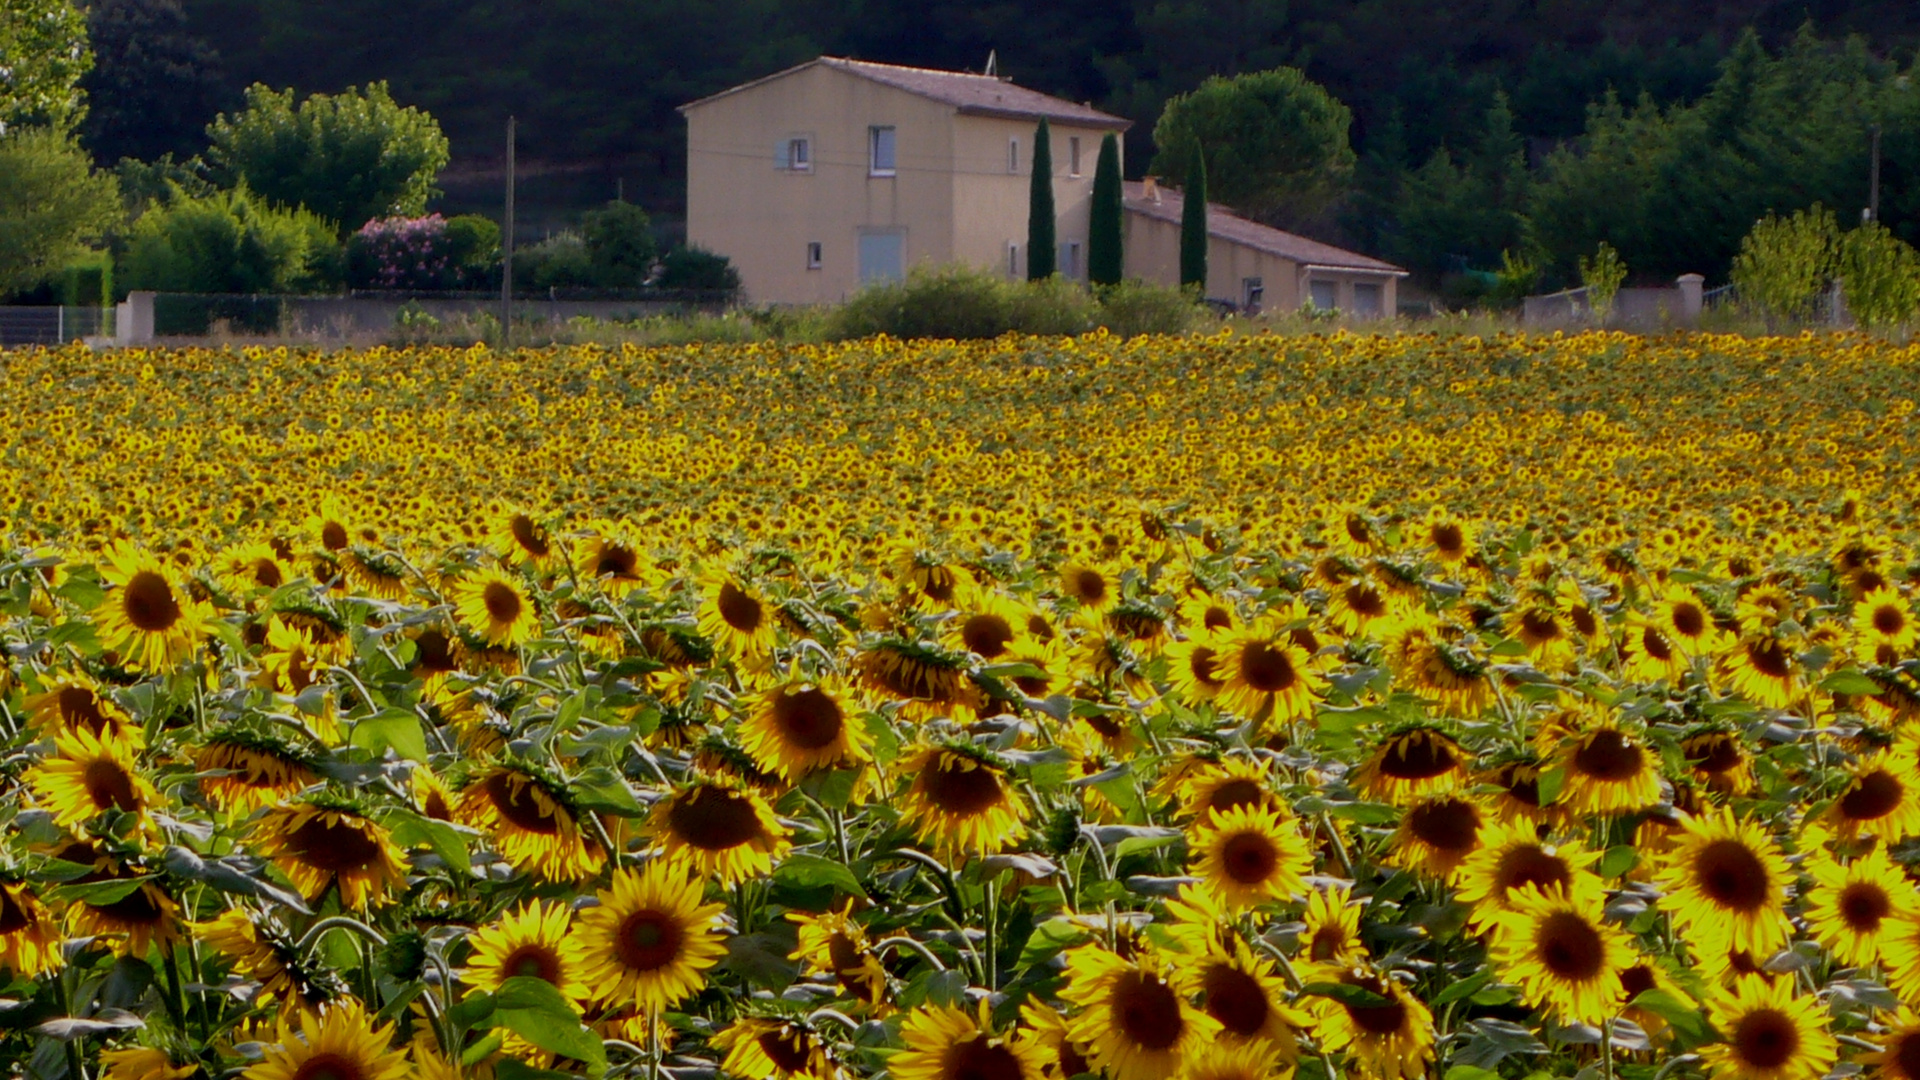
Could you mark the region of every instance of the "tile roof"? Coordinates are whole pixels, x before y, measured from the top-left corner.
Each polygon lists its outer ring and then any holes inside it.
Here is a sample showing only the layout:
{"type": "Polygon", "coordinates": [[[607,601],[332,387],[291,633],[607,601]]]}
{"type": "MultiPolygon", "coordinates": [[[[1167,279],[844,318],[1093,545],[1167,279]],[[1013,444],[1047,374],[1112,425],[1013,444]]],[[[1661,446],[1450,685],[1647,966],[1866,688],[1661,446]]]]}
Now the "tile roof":
{"type": "Polygon", "coordinates": [[[963,114],[1037,120],[1041,118],[1113,130],[1126,130],[1133,122],[1096,109],[1019,86],[995,76],[921,68],[825,56],[681,106],[683,111],[816,65],[824,66],[953,106],[963,114]]]}
{"type": "MultiPolygon", "coordinates": [[[[1403,275],[1407,272],[1393,264],[1248,220],[1217,204],[1208,203],[1208,235],[1307,265],[1349,270],[1403,275]]],[[[1157,200],[1148,197],[1145,184],[1141,182],[1126,182],[1123,186],[1123,204],[1128,211],[1161,221],[1177,224],[1181,221],[1184,199],[1179,189],[1159,185],[1157,200]]]]}

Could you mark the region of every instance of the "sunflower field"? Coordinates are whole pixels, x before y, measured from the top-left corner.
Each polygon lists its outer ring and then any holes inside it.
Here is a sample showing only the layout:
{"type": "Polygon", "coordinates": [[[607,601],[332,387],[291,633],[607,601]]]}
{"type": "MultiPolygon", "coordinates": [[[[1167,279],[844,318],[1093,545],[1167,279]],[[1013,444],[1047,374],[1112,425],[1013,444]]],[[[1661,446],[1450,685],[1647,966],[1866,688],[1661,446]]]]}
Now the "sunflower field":
{"type": "Polygon", "coordinates": [[[27,351],[0,354],[0,1058],[9,1076],[45,1080],[503,1080],[587,1076],[733,1080],[1807,1080],[1859,1076],[1920,1080],[1920,553],[1920,350],[1869,338],[1590,335],[1109,338],[665,348],[27,351]]]}

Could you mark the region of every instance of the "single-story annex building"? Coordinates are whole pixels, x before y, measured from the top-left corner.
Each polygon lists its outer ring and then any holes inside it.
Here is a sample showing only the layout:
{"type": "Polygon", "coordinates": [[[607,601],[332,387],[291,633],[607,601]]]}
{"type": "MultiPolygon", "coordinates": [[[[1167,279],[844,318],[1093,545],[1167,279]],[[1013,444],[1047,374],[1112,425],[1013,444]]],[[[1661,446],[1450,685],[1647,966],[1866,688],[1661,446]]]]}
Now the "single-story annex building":
{"type": "MultiPolygon", "coordinates": [[[[1013,84],[996,76],[822,57],[680,107],[688,123],[688,243],[729,257],[754,303],[802,304],[840,301],[868,282],[900,278],[912,265],[962,262],[1024,278],[1032,144],[1038,120],[1050,121],[1059,273],[1084,281],[1093,168],[1103,136],[1126,131],[1131,121],[1013,84]]],[[[1400,268],[1243,219],[1211,205],[1208,296],[1255,309],[1313,304],[1367,314],[1394,313],[1400,268]]],[[[1126,184],[1124,249],[1126,275],[1169,285],[1178,281],[1179,193],[1149,182],[1126,184]]]]}

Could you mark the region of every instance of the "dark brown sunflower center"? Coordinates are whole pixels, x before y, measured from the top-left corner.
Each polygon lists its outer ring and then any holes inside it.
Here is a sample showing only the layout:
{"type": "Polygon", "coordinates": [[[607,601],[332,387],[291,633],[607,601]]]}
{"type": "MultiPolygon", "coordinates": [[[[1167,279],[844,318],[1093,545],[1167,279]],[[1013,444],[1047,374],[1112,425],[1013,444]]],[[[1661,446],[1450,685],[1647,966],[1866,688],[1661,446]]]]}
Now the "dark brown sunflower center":
{"type": "Polygon", "coordinates": [[[801,1032],[790,1032],[783,1028],[763,1033],[757,1039],[758,1046],[783,1074],[799,1072],[805,1069],[811,1060],[807,1037],[801,1032]]]}
{"type": "Polygon", "coordinates": [[[1398,738],[1387,746],[1382,756],[1380,772],[1394,779],[1415,781],[1432,779],[1444,775],[1457,767],[1459,759],[1452,741],[1431,733],[1424,732],[1398,738]]]}
{"type": "Polygon", "coordinates": [[[1242,678],[1251,688],[1260,693],[1282,693],[1298,686],[1299,676],[1285,648],[1264,642],[1251,642],[1242,649],[1239,659],[1239,671],[1242,678]]]}
{"type": "Polygon", "coordinates": [[[1800,1047],[1800,1035],[1790,1016],[1777,1009],[1761,1008],[1742,1017],[1736,1027],[1732,1040],[1735,1054],[1744,1063],[1754,1068],[1766,1069],[1777,1068],[1791,1059],[1800,1047]]]}
{"type": "Polygon", "coordinates": [[[758,601],[730,581],[721,586],[716,601],[718,611],[723,621],[734,630],[741,633],[753,633],[763,625],[766,616],[763,607],[758,601]]]}
{"type": "Polygon", "coordinates": [[[615,544],[606,544],[599,549],[594,560],[593,569],[595,577],[611,577],[617,579],[626,579],[635,576],[638,560],[635,552],[621,545],[615,544]]]}
{"type": "Polygon", "coordinates": [[[1575,752],[1571,763],[1575,771],[1601,782],[1618,782],[1632,779],[1639,775],[1645,764],[1643,750],[1623,732],[1608,728],[1591,733],[1575,752]]]}
{"type": "Polygon", "coordinates": [[[380,846],[376,839],[368,834],[366,827],[343,820],[317,816],[303,823],[288,836],[287,848],[302,862],[314,868],[333,873],[363,869],[373,864],[380,854],[380,846]]]}
{"type": "Polygon", "coordinates": [[[535,942],[530,942],[517,947],[502,960],[500,967],[503,977],[532,977],[551,984],[558,984],[561,973],[561,965],[558,955],[548,946],[535,942]]]}
{"type": "Polygon", "coordinates": [[[1217,689],[1225,683],[1216,675],[1217,653],[1211,646],[1197,645],[1190,652],[1188,658],[1188,669],[1197,684],[1217,689]]]}
{"type": "Polygon", "coordinates": [[[150,926],[159,924],[165,917],[165,910],[145,886],[137,888],[126,896],[110,903],[89,906],[99,913],[124,925],[137,926],[150,926]]]}
{"type": "Polygon", "coordinates": [[[534,796],[532,783],[507,772],[496,772],[484,781],[485,790],[500,817],[513,826],[524,831],[547,835],[559,832],[560,825],[556,815],[543,809],[534,796]]]}
{"type": "Polygon", "coordinates": [[[1507,766],[1497,776],[1495,782],[1504,789],[1509,797],[1524,805],[1537,808],[1540,804],[1537,776],[1527,776],[1522,768],[1517,766],[1507,766]]]}
{"type": "Polygon", "coordinates": [[[1240,806],[1259,806],[1265,802],[1267,791],[1261,784],[1249,778],[1237,777],[1224,782],[1213,790],[1206,802],[1206,808],[1215,812],[1224,813],[1240,806]]]}
{"type": "Polygon", "coordinates": [[[1271,1004],[1263,988],[1254,976],[1228,965],[1215,963],[1204,975],[1202,982],[1206,1011],[1231,1035],[1250,1038],[1264,1027],[1271,1012],[1271,1004]]]}
{"type": "Polygon", "coordinates": [[[1346,941],[1345,933],[1336,923],[1330,922],[1316,929],[1309,944],[1308,951],[1309,957],[1316,962],[1327,962],[1338,956],[1346,941]]]}
{"type": "Polygon", "coordinates": [[[804,750],[819,750],[831,745],[839,738],[844,727],[844,717],[839,704],[825,691],[816,687],[807,687],[781,694],[773,703],[773,717],[786,742],[804,750]]]}
{"type": "Polygon", "coordinates": [[[1434,547],[1444,555],[1456,555],[1464,549],[1464,532],[1458,524],[1442,522],[1431,527],[1430,539],[1434,547]]]}
{"type": "Polygon", "coordinates": [[[1651,966],[1644,964],[1637,964],[1620,971],[1619,976],[1625,995],[1625,1000],[1631,1002],[1641,993],[1655,988],[1657,984],[1651,966]]]}
{"type": "Polygon", "coordinates": [[[0,888],[0,937],[11,935],[29,926],[32,921],[25,907],[14,899],[11,893],[4,888],[0,888]]]}
{"type": "Polygon", "coordinates": [[[67,686],[60,689],[57,699],[57,708],[64,722],[70,726],[82,727],[97,736],[107,727],[108,720],[100,708],[100,703],[95,693],[89,687],[67,686]]]}
{"type": "Polygon", "coordinates": [[[1072,574],[1069,583],[1070,589],[1074,597],[1084,604],[1095,604],[1103,600],[1107,595],[1108,585],[1103,575],[1091,569],[1080,569],[1072,574]]]}
{"type": "Polygon", "coordinates": [[[1892,901],[1883,887],[1873,882],[1853,882],[1842,889],[1836,906],[1839,914],[1848,927],[1858,933],[1870,933],[1879,929],[1882,923],[1892,911],[1892,901]]]}
{"type": "Polygon", "coordinates": [[[1084,1057],[1076,1050],[1072,1044],[1063,1038],[1059,1046],[1057,1056],[1060,1076],[1069,1078],[1094,1071],[1084,1057]]]}
{"type": "Polygon", "coordinates": [[[985,613],[970,616],[963,622],[960,633],[961,640],[966,649],[985,658],[991,659],[1004,654],[1016,633],[1008,620],[997,614],[985,613]]]}
{"type": "Polygon", "coordinates": [[[1886,636],[1894,636],[1906,626],[1906,616],[1897,606],[1890,604],[1883,604],[1874,608],[1871,617],[1871,625],[1876,632],[1886,636]]]}
{"type": "Polygon", "coordinates": [[[1179,997],[1163,981],[1151,975],[1132,972],[1122,976],[1111,994],[1112,1018],[1128,1041],[1149,1051],[1165,1051],[1178,1043],[1184,1032],[1179,997]]]}
{"type": "Polygon", "coordinates": [[[457,666],[452,655],[452,641],[445,632],[435,629],[429,629],[422,632],[416,640],[416,662],[418,669],[431,675],[456,670],[457,666]]]}
{"type": "Polygon", "coordinates": [[[1696,769],[1708,775],[1717,775],[1731,771],[1741,764],[1742,757],[1737,737],[1726,734],[1717,734],[1689,741],[1685,748],[1696,769]]]}
{"type": "Polygon", "coordinates": [[[1243,885],[1257,885],[1269,880],[1280,863],[1280,854],[1271,838],[1257,832],[1240,832],[1229,837],[1222,846],[1220,859],[1223,871],[1232,880],[1243,885]]]}
{"type": "Polygon", "coordinates": [[[1909,1032],[1897,1036],[1889,1041],[1886,1064],[1894,1067],[1885,1071],[1895,1074],[1895,1080],[1920,1080],[1920,1033],[1909,1032]]]}
{"type": "Polygon", "coordinates": [[[1357,583],[1347,587],[1344,591],[1344,599],[1346,604],[1352,611],[1366,619],[1376,619],[1386,614],[1387,606],[1384,598],[1378,589],[1369,584],[1357,583]]]}
{"type": "Polygon", "coordinates": [[[828,943],[828,954],[829,960],[836,972],[849,971],[863,968],[863,956],[856,942],[845,933],[835,932],[830,937],[828,943]]]}
{"type": "Polygon", "coordinates": [[[1480,821],[1479,813],[1471,802],[1462,799],[1446,798],[1425,803],[1410,810],[1406,817],[1407,830],[1420,841],[1444,853],[1457,854],[1471,851],[1475,847],[1480,821]]]}
{"type": "Polygon", "coordinates": [[[940,1076],[946,1080],[1024,1080],[1025,1072],[1018,1057],[1008,1048],[990,1036],[982,1034],[966,1042],[956,1044],[947,1050],[940,1076]]]}
{"type": "Polygon", "coordinates": [[[285,583],[283,574],[277,562],[267,558],[259,558],[249,563],[249,571],[256,585],[265,588],[277,588],[285,583]]]}
{"type": "Polygon", "coordinates": [[[321,529],[321,539],[323,547],[327,550],[336,552],[345,549],[350,542],[349,532],[343,524],[337,521],[329,520],[324,523],[321,529]]]}
{"type": "Polygon", "coordinates": [[[181,615],[180,607],[166,579],[157,572],[144,570],[133,574],[122,590],[121,607],[127,621],[140,631],[155,633],[167,631],[177,623],[181,615]]]}
{"type": "Polygon", "coordinates": [[[307,1059],[292,1073],[290,1080],[368,1080],[370,1074],[360,1061],[344,1055],[330,1052],[321,1052],[307,1059]]]}
{"type": "Polygon", "coordinates": [[[1230,611],[1221,605],[1213,604],[1207,607],[1202,616],[1201,620],[1203,627],[1209,630],[1229,629],[1232,625],[1232,615],[1230,611]]]}
{"type": "Polygon", "coordinates": [[[1758,910],[1769,902],[1770,883],[1766,865],[1753,850],[1739,840],[1730,838],[1712,841],[1704,846],[1695,857],[1693,876],[1699,888],[1715,905],[1743,912],[1758,910]]]}
{"type": "Polygon", "coordinates": [[[1377,979],[1368,978],[1357,982],[1348,981],[1378,995],[1389,998],[1384,1005],[1358,1005],[1343,1003],[1343,1007],[1356,1027],[1370,1035],[1383,1038],[1400,1032],[1407,1022],[1408,1017],[1406,1005],[1396,997],[1389,994],[1384,985],[1377,979]]]}
{"type": "Polygon", "coordinates": [[[1904,798],[1904,785],[1886,769],[1876,769],[1860,775],[1838,802],[1838,809],[1843,816],[1854,821],[1871,821],[1884,817],[1898,808],[1904,798]]]}
{"type": "Polygon", "coordinates": [[[1644,627],[1641,631],[1641,646],[1646,655],[1659,662],[1669,662],[1674,655],[1672,649],[1664,634],[1652,627],[1644,627]]]}
{"type": "Polygon", "coordinates": [[[1521,632],[1526,640],[1540,642],[1555,640],[1561,636],[1561,629],[1551,612],[1540,609],[1530,609],[1522,615],[1520,622],[1521,632]]]}
{"type": "Polygon", "coordinates": [[[1590,638],[1600,630],[1600,623],[1592,609],[1584,604],[1570,608],[1569,617],[1575,629],[1582,635],[1590,638]]]}
{"type": "Polygon", "coordinates": [[[958,584],[958,578],[952,570],[944,566],[921,567],[917,572],[916,579],[921,589],[929,598],[941,603],[951,602],[958,584]]]}
{"type": "Polygon", "coordinates": [[[1534,843],[1510,849],[1501,856],[1494,876],[1500,895],[1531,885],[1545,892],[1557,887],[1564,887],[1571,883],[1571,873],[1565,861],[1534,843]]]}
{"type": "Polygon", "coordinates": [[[550,553],[551,547],[546,531],[537,524],[528,514],[514,514],[509,521],[509,530],[516,543],[528,554],[537,558],[544,558],[550,553]]]}
{"type": "Polygon", "coordinates": [[[1535,936],[1537,954],[1542,965],[1555,976],[1568,981],[1585,982],[1600,974],[1604,968],[1606,953],[1604,940],[1598,930],[1578,914],[1571,912],[1555,912],[1541,922],[1535,936]]]}
{"type": "Polygon", "coordinates": [[[126,812],[139,810],[140,802],[132,777],[124,767],[110,758],[97,758],[88,762],[83,773],[83,782],[94,806],[101,811],[111,808],[126,812]]]}
{"type": "Polygon", "coordinates": [[[1747,642],[1744,651],[1753,669],[1763,675],[1776,680],[1784,680],[1791,675],[1791,659],[1786,649],[1772,638],[1763,638],[1747,642]]]}
{"type": "Polygon", "coordinates": [[[725,850],[763,838],[764,830],[751,798],[744,793],[710,786],[702,786],[694,789],[685,797],[676,801],[667,814],[668,823],[674,835],[692,847],[710,851],[725,850]]]}
{"type": "Polygon", "coordinates": [[[1686,638],[1695,638],[1705,631],[1707,623],[1706,614],[1702,608],[1690,602],[1682,602],[1673,605],[1670,610],[1669,619],[1675,632],[1686,638]]]}
{"type": "Polygon", "coordinates": [[[929,803],[936,808],[947,813],[964,817],[974,816],[1000,804],[1004,799],[1004,793],[995,771],[983,764],[939,761],[921,777],[922,790],[929,803]]]}
{"type": "Polygon", "coordinates": [[[669,915],[653,910],[643,909],[627,916],[619,925],[614,942],[615,952],[622,965],[629,969],[643,972],[655,970],[673,962],[679,957],[685,936],[680,924],[669,915]]]}
{"type": "Polygon", "coordinates": [[[520,618],[524,605],[519,593],[507,583],[496,581],[490,581],[483,588],[481,598],[490,619],[496,624],[511,623],[520,618]]]}

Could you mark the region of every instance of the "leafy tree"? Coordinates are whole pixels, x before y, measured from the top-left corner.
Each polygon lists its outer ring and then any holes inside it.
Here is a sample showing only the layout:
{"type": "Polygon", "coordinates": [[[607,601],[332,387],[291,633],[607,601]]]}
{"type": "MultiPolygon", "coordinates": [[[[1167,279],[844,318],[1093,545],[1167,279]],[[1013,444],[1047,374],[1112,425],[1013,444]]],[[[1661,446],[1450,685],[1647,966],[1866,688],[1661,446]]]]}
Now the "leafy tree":
{"type": "Polygon", "coordinates": [[[1191,149],[1191,160],[1185,170],[1187,182],[1183,197],[1180,243],[1180,286],[1196,290],[1204,296],[1208,274],[1208,247],[1209,239],[1207,209],[1209,199],[1207,166],[1201,149],[1197,143],[1191,149]]]}
{"type": "Polygon", "coordinates": [[[449,160],[449,144],[433,117],[418,108],[397,105],[383,81],[336,95],[313,94],[296,107],[292,90],[278,92],[257,83],[246,92],[246,108],[235,116],[220,115],[208,129],[212,142],[208,155],[217,177],[230,184],[242,184],[270,202],[305,207],[335,224],[336,231],[356,229],[370,219],[391,216],[419,216],[434,193],[433,182],[449,160]]]}
{"type": "Polygon", "coordinates": [[[122,220],[117,183],[112,175],[93,171],[88,157],[64,134],[49,128],[18,129],[0,139],[0,296],[38,285],[122,220]]]}
{"type": "Polygon", "coordinates": [[[697,247],[681,245],[673,248],[662,258],[662,274],[657,284],[664,288],[737,292],[741,286],[741,280],[738,272],[726,257],[697,247]]]}
{"type": "Polygon", "coordinates": [[[243,187],[198,198],[181,193],[164,205],[154,205],[134,226],[123,275],[130,288],[187,293],[288,293],[327,289],[337,285],[344,271],[340,246],[329,223],[310,210],[275,208],[243,187]]]}
{"type": "Polygon", "coordinates": [[[1482,129],[1464,154],[1458,156],[1443,146],[1418,170],[1404,177],[1398,187],[1396,230],[1388,242],[1390,252],[1414,267],[1437,272],[1463,260],[1472,267],[1495,267],[1507,250],[1528,253],[1532,246],[1525,213],[1529,187],[1524,148],[1512,125],[1512,115],[1504,96],[1496,94],[1484,117],[1482,129]]]}
{"type": "Polygon", "coordinates": [[[1835,271],[1835,253],[1840,243],[1834,213],[1817,204],[1783,218],[1770,213],[1756,225],[1743,241],[1732,266],[1732,279],[1743,303],[1763,313],[1771,326],[1807,320],[1814,312],[1835,271]]]}
{"type": "Polygon", "coordinates": [[[594,285],[601,288],[637,288],[646,282],[656,257],[657,247],[652,233],[650,218],[641,207],[617,199],[583,216],[581,230],[594,285]]]}
{"type": "Polygon", "coordinates": [[[83,142],[103,164],[126,158],[152,162],[168,154],[189,157],[204,148],[206,126],[227,103],[228,92],[215,51],[202,39],[189,32],[187,15],[178,0],[96,0],[86,14],[96,62],[82,82],[90,106],[82,130],[83,142]]]}
{"type": "Polygon", "coordinates": [[[1088,252],[1088,275],[1090,283],[1100,286],[1112,286],[1120,283],[1124,275],[1123,232],[1124,226],[1123,187],[1117,136],[1109,132],[1102,140],[1095,170],[1091,195],[1088,252]]]}
{"type": "Polygon", "coordinates": [[[1920,310],[1920,254],[1877,222],[1868,222],[1847,233],[1836,246],[1835,265],[1847,309],[1860,325],[1871,328],[1898,326],[1910,322],[1920,310]]]}
{"type": "Polygon", "coordinates": [[[1352,116],[1345,106],[1295,68],[1280,68],[1228,78],[1211,77],[1193,92],[1170,100],[1153,131],[1158,151],[1149,170],[1179,184],[1185,182],[1198,149],[1203,147],[1208,182],[1216,200],[1240,211],[1280,225],[1312,220],[1345,193],[1356,159],[1347,138],[1352,116]]]}
{"type": "Polygon", "coordinates": [[[1587,292],[1588,307],[1596,323],[1604,324],[1610,316],[1619,290],[1627,275],[1626,266],[1612,246],[1602,241],[1591,260],[1582,257],[1579,264],[1580,279],[1587,292]]]}
{"type": "Polygon", "coordinates": [[[1056,223],[1050,143],[1050,124],[1043,116],[1036,129],[1031,164],[1029,215],[1027,243],[1028,247],[1027,277],[1031,280],[1041,280],[1052,276],[1056,271],[1056,223]]]}
{"type": "Polygon", "coordinates": [[[84,95],[78,84],[93,64],[85,16],[67,0],[0,0],[0,135],[21,126],[48,125],[65,132],[85,115],[84,95]]]}

